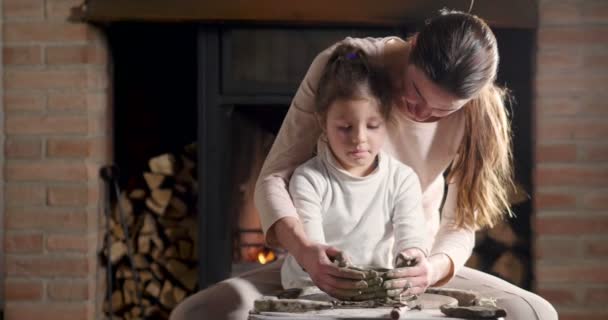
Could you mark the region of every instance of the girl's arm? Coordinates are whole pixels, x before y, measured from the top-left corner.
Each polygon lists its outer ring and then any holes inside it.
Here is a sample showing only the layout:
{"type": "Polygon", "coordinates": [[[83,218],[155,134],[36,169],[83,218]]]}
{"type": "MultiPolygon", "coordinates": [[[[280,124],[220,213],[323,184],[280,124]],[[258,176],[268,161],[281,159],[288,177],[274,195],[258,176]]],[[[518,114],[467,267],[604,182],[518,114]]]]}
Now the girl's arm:
{"type": "Polygon", "coordinates": [[[395,196],[395,203],[392,218],[395,242],[394,249],[394,256],[407,249],[418,248],[425,257],[429,252],[429,243],[425,225],[426,224],[422,204],[422,193],[418,177],[413,170],[408,167],[400,166],[404,170],[400,170],[395,176],[401,178],[397,182],[397,186],[395,196]]]}

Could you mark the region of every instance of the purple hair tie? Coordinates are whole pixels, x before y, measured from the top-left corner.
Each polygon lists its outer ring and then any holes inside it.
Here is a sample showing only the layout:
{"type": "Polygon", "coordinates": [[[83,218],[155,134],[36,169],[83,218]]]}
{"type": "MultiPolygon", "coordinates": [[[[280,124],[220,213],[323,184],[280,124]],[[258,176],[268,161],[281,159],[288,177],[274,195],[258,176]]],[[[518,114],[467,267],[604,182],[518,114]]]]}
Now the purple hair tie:
{"type": "Polygon", "coordinates": [[[352,60],[357,58],[359,56],[354,52],[350,52],[352,53],[348,53],[346,54],[346,58],[352,60]]]}

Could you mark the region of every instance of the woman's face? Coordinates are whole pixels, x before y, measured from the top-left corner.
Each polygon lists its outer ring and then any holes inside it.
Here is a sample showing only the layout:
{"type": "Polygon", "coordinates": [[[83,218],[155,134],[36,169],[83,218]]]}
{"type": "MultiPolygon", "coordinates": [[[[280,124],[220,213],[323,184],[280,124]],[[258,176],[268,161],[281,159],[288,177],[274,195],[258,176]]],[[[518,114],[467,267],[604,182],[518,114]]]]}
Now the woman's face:
{"type": "Polygon", "coordinates": [[[441,88],[430,80],[422,70],[413,64],[409,64],[406,69],[403,79],[402,87],[403,91],[397,102],[397,108],[407,116],[417,122],[431,122],[436,121],[453,113],[463,107],[469,100],[457,97],[441,88]]]}

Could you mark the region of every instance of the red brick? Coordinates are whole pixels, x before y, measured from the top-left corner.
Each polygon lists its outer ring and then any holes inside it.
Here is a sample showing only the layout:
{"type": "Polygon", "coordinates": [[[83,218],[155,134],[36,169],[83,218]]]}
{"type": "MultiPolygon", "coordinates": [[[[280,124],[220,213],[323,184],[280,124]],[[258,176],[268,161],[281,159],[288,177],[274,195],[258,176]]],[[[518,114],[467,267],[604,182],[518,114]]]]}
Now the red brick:
{"type": "Polygon", "coordinates": [[[542,74],[549,73],[561,73],[565,71],[571,71],[581,67],[582,63],[582,57],[574,51],[561,48],[555,48],[541,51],[537,54],[537,69],[541,71],[542,74]]]}
{"type": "Polygon", "coordinates": [[[566,288],[545,288],[539,289],[535,292],[547,300],[554,305],[570,305],[576,303],[576,297],[571,287],[566,288]]]}
{"type": "Polygon", "coordinates": [[[46,13],[47,17],[51,18],[55,18],[64,19],[70,15],[70,9],[80,6],[83,2],[79,0],[46,0],[46,13]]]}
{"type": "Polygon", "coordinates": [[[32,233],[24,234],[8,233],[4,238],[5,243],[4,244],[5,251],[8,253],[41,253],[43,248],[43,237],[41,233],[32,233]]]}
{"type": "Polygon", "coordinates": [[[81,185],[77,186],[52,186],[48,188],[48,204],[51,206],[75,206],[84,205],[88,204],[88,189],[86,185],[81,185]]]}
{"type": "Polygon", "coordinates": [[[46,203],[46,193],[45,186],[41,184],[37,184],[27,183],[24,184],[20,183],[10,183],[5,186],[5,195],[4,199],[9,207],[10,206],[19,205],[17,206],[32,205],[42,205],[46,203]]]}
{"type": "Polygon", "coordinates": [[[597,187],[603,187],[608,186],[608,168],[600,167],[588,167],[566,166],[559,167],[537,167],[535,171],[535,182],[537,187],[548,186],[574,186],[597,187]]]}
{"type": "Polygon", "coordinates": [[[45,303],[30,303],[26,304],[22,303],[15,304],[11,303],[7,303],[5,311],[5,317],[7,320],[28,319],[62,320],[74,320],[93,319],[91,312],[91,307],[89,304],[81,303],[76,304],[63,302],[51,303],[47,302],[45,303]]]}
{"type": "Polygon", "coordinates": [[[596,239],[588,239],[584,241],[584,252],[585,256],[593,258],[604,257],[608,256],[608,243],[607,239],[598,238],[596,239]]]}
{"type": "Polygon", "coordinates": [[[80,158],[84,158],[90,155],[90,151],[92,142],[85,138],[83,139],[67,139],[57,138],[55,139],[49,139],[47,142],[47,156],[51,157],[66,158],[64,157],[80,158]]]}
{"type": "Polygon", "coordinates": [[[88,50],[87,45],[66,45],[62,46],[46,46],[46,63],[50,65],[61,64],[83,64],[88,62],[88,50]]]}
{"type": "Polygon", "coordinates": [[[87,177],[86,165],[82,162],[70,162],[64,161],[62,162],[54,162],[10,163],[10,162],[5,165],[5,178],[9,181],[86,181],[87,177]]]}
{"type": "Polygon", "coordinates": [[[560,96],[550,95],[544,96],[542,95],[537,97],[536,102],[537,109],[542,116],[553,115],[608,115],[608,102],[606,102],[606,98],[597,95],[584,97],[570,96],[560,96]]]}
{"type": "Polygon", "coordinates": [[[604,83],[608,83],[608,75],[604,73],[593,73],[571,72],[559,74],[552,73],[547,70],[539,70],[535,81],[536,85],[537,93],[541,95],[553,95],[560,96],[596,94],[605,90],[604,83]]]}
{"type": "Polygon", "coordinates": [[[70,301],[81,301],[89,299],[89,287],[88,282],[84,281],[50,281],[47,285],[47,292],[48,296],[51,300],[70,301]]]}
{"type": "Polygon", "coordinates": [[[608,161],[608,145],[598,144],[587,144],[585,145],[579,145],[579,150],[581,150],[581,159],[589,161],[608,161]]]}
{"type": "Polygon", "coordinates": [[[85,69],[77,68],[79,69],[47,70],[36,70],[24,69],[6,70],[4,78],[5,89],[66,89],[85,88],[87,85],[87,74],[85,69]]]}
{"type": "Polygon", "coordinates": [[[535,243],[535,258],[543,260],[568,259],[575,259],[581,257],[581,246],[577,239],[573,237],[563,236],[559,238],[553,237],[540,237],[535,243]]]}
{"type": "Polygon", "coordinates": [[[43,285],[42,281],[36,280],[22,280],[6,279],[4,285],[5,285],[4,292],[4,299],[7,301],[32,301],[41,300],[43,296],[43,285]]]}
{"type": "Polygon", "coordinates": [[[88,121],[87,117],[76,115],[6,115],[5,127],[6,133],[13,134],[83,134],[88,132],[88,121]]]}
{"type": "Polygon", "coordinates": [[[584,1],[581,7],[581,11],[584,21],[588,23],[593,23],[604,24],[608,22],[608,4],[604,1],[584,1]]]}
{"type": "Polygon", "coordinates": [[[5,143],[5,154],[8,159],[40,159],[42,155],[42,144],[40,139],[34,138],[9,138],[5,143]]]}
{"type": "Polygon", "coordinates": [[[538,121],[538,140],[545,142],[555,140],[566,140],[599,139],[608,138],[608,127],[604,120],[596,119],[543,119],[538,121]]]}
{"type": "Polygon", "coordinates": [[[588,235],[597,234],[602,234],[608,231],[608,217],[559,217],[553,216],[551,217],[537,217],[535,221],[535,232],[539,235],[579,235],[584,234],[588,235]]]}
{"type": "Polygon", "coordinates": [[[42,207],[38,208],[26,207],[20,207],[10,208],[5,209],[5,228],[8,230],[27,230],[31,229],[50,230],[79,231],[86,230],[88,225],[87,214],[86,210],[80,209],[68,209],[64,208],[60,209],[42,207]]]}
{"type": "Polygon", "coordinates": [[[8,19],[15,18],[44,18],[44,0],[3,0],[2,5],[3,12],[3,16],[8,19]]]}
{"type": "Polygon", "coordinates": [[[608,273],[605,272],[606,268],[606,264],[596,265],[581,265],[580,261],[573,261],[571,265],[558,265],[554,264],[548,265],[537,265],[535,273],[538,281],[541,283],[546,283],[550,282],[555,283],[565,282],[567,283],[574,282],[578,284],[585,283],[608,283],[608,273]]]}
{"type": "Polygon", "coordinates": [[[543,2],[541,1],[539,5],[539,24],[542,26],[560,25],[576,24],[581,22],[582,14],[581,16],[580,4],[572,2],[543,2]]]}
{"type": "Polygon", "coordinates": [[[45,277],[59,277],[64,276],[72,278],[81,278],[87,276],[90,270],[89,264],[86,257],[62,256],[51,256],[53,255],[27,257],[7,255],[5,260],[6,266],[6,274],[10,276],[45,277]]]}
{"type": "Polygon", "coordinates": [[[3,52],[3,60],[5,65],[38,65],[42,63],[42,51],[40,46],[13,46],[11,47],[4,47],[3,52]]]}
{"type": "Polygon", "coordinates": [[[603,287],[605,288],[590,288],[586,290],[584,301],[589,305],[605,305],[608,300],[608,287],[603,287]]]}
{"type": "Polygon", "coordinates": [[[112,120],[108,116],[109,115],[105,112],[100,113],[89,113],[89,120],[88,125],[89,129],[89,133],[93,135],[105,135],[113,129],[112,124],[112,120]]]}
{"type": "Polygon", "coordinates": [[[50,22],[42,21],[38,22],[34,21],[14,21],[4,23],[4,39],[5,43],[15,43],[30,42],[34,41],[39,42],[81,41],[86,41],[88,38],[88,31],[90,27],[86,24],[80,23],[72,23],[64,21],[56,21],[50,22]]]}
{"type": "Polygon", "coordinates": [[[586,194],[583,198],[583,207],[591,209],[608,209],[608,190],[603,190],[601,191],[595,191],[591,193],[586,194]]]}
{"type": "Polygon", "coordinates": [[[591,310],[587,307],[575,310],[559,310],[559,320],[604,320],[608,318],[608,312],[604,310],[591,310]]]}
{"type": "Polygon", "coordinates": [[[79,93],[50,92],[48,98],[48,107],[50,111],[87,111],[87,96],[85,92],[79,93]]]}
{"type": "Polygon", "coordinates": [[[599,70],[608,68],[608,51],[604,51],[600,53],[596,52],[588,53],[583,56],[583,67],[588,70],[599,70]]]}
{"type": "Polygon", "coordinates": [[[3,102],[4,100],[5,111],[44,111],[46,102],[45,100],[45,96],[41,94],[32,93],[32,92],[25,93],[5,92],[3,102]]]}
{"type": "Polygon", "coordinates": [[[89,68],[87,75],[87,88],[92,89],[104,89],[108,88],[109,82],[108,75],[105,67],[100,67],[96,68],[89,68]]]}
{"type": "Polygon", "coordinates": [[[106,137],[99,137],[91,139],[90,159],[94,159],[99,160],[103,162],[108,162],[112,157],[112,142],[110,138],[106,137]]]}
{"type": "Polygon", "coordinates": [[[536,146],[536,162],[546,163],[557,162],[569,162],[577,159],[577,146],[574,144],[568,144],[564,143],[562,144],[542,144],[536,146]]]}
{"type": "Polygon", "coordinates": [[[570,193],[565,193],[545,191],[538,191],[534,196],[534,203],[536,209],[549,209],[556,208],[561,209],[572,208],[576,206],[576,196],[570,193]]]}
{"type": "Polygon", "coordinates": [[[89,248],[89,240],[87,235],[61,234],[51,234],[47,236],[47,250],[52,251],[71,251],[84,253],[88,252],[89,248]]]}
{"type": "Polygon", "coordinates": [[[538,32],[538,42],[541,47],[553,46],[560,47],[583,46],[588,48],[595,47],[603,47],[608,41],[608,26],[552,26],[550,27],[541,27],[538,32]]]}

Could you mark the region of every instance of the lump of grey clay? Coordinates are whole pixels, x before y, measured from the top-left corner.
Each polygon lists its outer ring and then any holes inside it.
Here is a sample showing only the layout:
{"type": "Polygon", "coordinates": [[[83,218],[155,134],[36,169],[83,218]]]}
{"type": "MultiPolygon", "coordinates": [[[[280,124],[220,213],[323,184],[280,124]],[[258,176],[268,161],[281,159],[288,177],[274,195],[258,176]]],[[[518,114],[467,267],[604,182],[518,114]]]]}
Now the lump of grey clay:
{"type": "Polygon", "coordinates": [[[489,306],[455,306],[443,305],[440,307],[440,311],[447,316],[451,317],[469,319],[494,319],[506,316],[506,310],[495,307],[489,306]]]}

